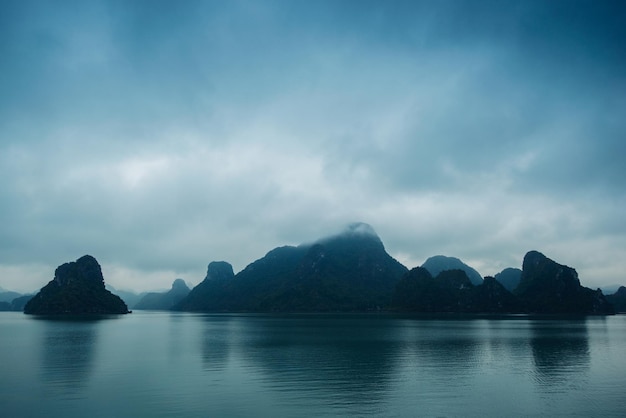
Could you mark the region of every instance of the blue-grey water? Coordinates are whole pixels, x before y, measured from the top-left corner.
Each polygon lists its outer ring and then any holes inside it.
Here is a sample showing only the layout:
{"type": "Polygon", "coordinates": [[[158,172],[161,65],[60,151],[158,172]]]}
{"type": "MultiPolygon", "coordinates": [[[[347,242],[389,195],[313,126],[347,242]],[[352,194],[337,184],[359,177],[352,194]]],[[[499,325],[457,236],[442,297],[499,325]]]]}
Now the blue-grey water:
{"type": "Polygon", "coordinates": [[[130,315],[94,320],[60,320],[40,319],[18,313],[0,313],[0,416],[9,417],[175,417],[382,416],[386,417],[445,416],[626,416],[626,316],[567,319],[518,317],[404,317],[384,315],[211,315],[158,312],[136,312],[130,315]]]}

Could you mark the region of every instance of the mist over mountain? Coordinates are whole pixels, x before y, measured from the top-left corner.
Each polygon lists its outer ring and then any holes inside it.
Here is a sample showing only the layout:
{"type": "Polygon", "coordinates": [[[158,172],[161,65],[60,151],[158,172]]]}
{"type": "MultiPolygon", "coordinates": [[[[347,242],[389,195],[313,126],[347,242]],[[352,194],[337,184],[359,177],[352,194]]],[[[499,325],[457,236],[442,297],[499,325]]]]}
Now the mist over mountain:
{"type": "Polygon", "coordinates": [[[27,294],[29,295],[24,295],[16,298],[11,301],[10,306],[10,310],[13,311],[23,312],[26,305],[34,296],[33,294],[27,294]]]}
{"type": "Polygon", "coordinates": [[[18,297],[22,296],[22,294],[17,292],[11,291],[0,291],[0,302],[10,302],[14,299],[18,297]]]}
{"type": "Polygon", "coordinates": [[[25,304],[34,296],[31,294],[23,294],[18,292],[10,291],[0,287],[0,311],[23,311],[25,304]]]}
{"type": "Polygon", "coordinates": [[[25,305],[24,312],[28,314],[48,315],[65,314],[124,314],[128,313],[127,305],[117,296],[106,290],[100,266],[94,257],[86,255],[73,262],[66,263],[56,268],[54,278],[31,299],[25,305]]]}
{"type": "Polygon", "coordinates": [[[22,295],[18,293],[14,292],[4,292],[5,294],[7,293],[11,294],[8,296],[16,296],[9,299],[0,300],[0,311],[16,311],[20,312],[23,311],[26,304],[34,295],[22,295]]]}
{"type": "Polygon", "coordinates": [[[353,223],[337,235],[322,238],[310,244],[303,244],[297,247],[289,246],[275,248],[234,276],[209,274],[176,308],[183,310],[222,311],[287,312],[370,311],[381,309],[389,304],[394,287],[407,269],[387,253],[382,242],[371,226],[361,223],[353,223]]]}
{"type": "Polygon", "coordinates": [[[105,288],[122,299],[131,310],[134,306],[149,292],[140,292],[138,293],[133,291],[125,290],[120,290],[108,284],[105,284],[105,288]]]}
{"type": "Polygon", "coordinates": [[[151,292],[144,295],[134,306],[135,309],[142,310],[169,310],[179,303],[183,298],[189,294],[190,290],[184,280],[179,278],[174,281],[170,290],[166,292],[151,292]]]}
{"type": "Polygon", "coordinates": [[[383,243],[370,225],[355,222],[338,234],[297,246],[284,246],[273,249],[238,273],[233,275],[232,266],[226,262],[213,262],[208,265],[206,278],[175,306],[175,310],[215,312],[362,312],[386,310],[413,312],[502,313],[558,313],[611,314],[614,310],[602,293],[581,286],[575,270],[554,262],[536,251],[530,251],[524,258],[523,269],[505,269],[495,277],[482,278],[478,272],[457,258],[442,256],[431,257],[421,266],[409,271],[386,252],[383,243]]]}
{"type": "Polygon", "coordinates": [[[456,270],[456,269],[464,271],[473,285],[480,285],[483,281],[482,276],[474,269],[455,257],[451,257],[440,255],[429,257],[422,265],[422,267],[429,271],[432,276],[438,276],[442,271],[451,270],[456,270]]]}
{"type": "MultiPolygon", "coordinates": [[[[387,253],[382,241],[371,226],[363,223],[353,223],[339,233],[297,246],[277,247],[236,274],[228,261],[214,261],[209,264],[204,280],[191,290],[182,279],[175,279],[169,291],[147,293],[135,304],[135,309],[207,312],[368,312],[386,310],[407,312],[442,313],[611,314],[623,308],[626,291],[624,287],[609,297],[605,297],[599,289],[595,291],[582,286],[574,269],[557,263],[536,251],[529,251],[524,257],[522,270],[507,268],[493,277],[482,279],[476,271],[457,258],[442,256],[431,257],[421,266],[409,270],[387,253]]],[[[23,309],[25,313],[42,314],[128,313],[127,305],[118,297],[106,289],[100,266],[92,256],[84,256],[74,262],[61,265],[56,269],[54,278],[34,297],[27,295],[9,301],[0,301],[0,310],[23,309]]]]}

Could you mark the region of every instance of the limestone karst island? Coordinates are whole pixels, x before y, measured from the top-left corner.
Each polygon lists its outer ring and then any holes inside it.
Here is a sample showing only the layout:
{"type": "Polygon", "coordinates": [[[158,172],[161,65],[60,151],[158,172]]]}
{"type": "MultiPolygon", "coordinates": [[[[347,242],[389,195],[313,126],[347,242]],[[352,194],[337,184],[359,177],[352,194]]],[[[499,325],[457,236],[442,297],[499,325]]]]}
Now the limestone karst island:
{"type": "MultiPolygon", "coordinates": [[[[509,268],[494,277],[481,277],[479,273],[456,258],[440,256],[431,257],[421,266],[409,270],[387,253],[381,240],[370,225],[356,222],[339,234],[302,245],[275,248],[236,274],[229,263],[222,261],[210,262],[205,280],[190,290],[182,279],[175,280],[171,290],[163,293],[148,293],[131,307],[137,309],[206,312],[361,312],[539,314],[580,314],[603,315],[615,313],[615,306],[622,307],[623,301],[619,298],[624,292],[607,297],[599,290],[593,290],[582,286],[574,269],[556,262],[536,251],[529,251],[524,258],[521,269],[509,268]]],[[[119,297],[106,289],[100,266],[94,257],[86,255],[73,262],[63,264],[56,269],[54,278],[25,305],[24,313],[43,315],[124,314],[129,312],[127,304],[119,297]]]]}
{"type": "Polygon", "coordinates": [[[74,262],[65,263],[56,269],[54,278],[45,286],[25,305],[24,314],[48,315],[125,314],[129,312],[127,305],[119,296],[113,294],[106,289],[100,265],[95,258],[89,255],[85,255],[74,262]]]}

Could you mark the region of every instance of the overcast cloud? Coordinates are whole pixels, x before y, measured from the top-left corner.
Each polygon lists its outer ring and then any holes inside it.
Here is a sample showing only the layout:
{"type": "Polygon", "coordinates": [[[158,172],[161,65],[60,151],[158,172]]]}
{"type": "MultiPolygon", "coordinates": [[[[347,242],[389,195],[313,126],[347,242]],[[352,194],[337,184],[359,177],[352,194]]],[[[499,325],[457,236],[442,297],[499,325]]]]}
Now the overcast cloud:
{"type": "Polygon", "coordinates": [[[391,254],[411,269],[437,253],[460,258],[487,276],[509,267],[520,267],[525,252],[534,249],[576,269],[584,286],[626,284],[626,7],[621,1],[183,1],[2,1],[0,5],[0,286],[16,291],[35,291],[50,280],[57,265],[91,253],[102,265],[106,282],[120,289],[145,290],[167,288],[177,276],[195,285],[202,280],[209,261],[226,259],[238,271],[276,246],[303,243],[341,230],[352,221],[372,224],[391,254]]]}

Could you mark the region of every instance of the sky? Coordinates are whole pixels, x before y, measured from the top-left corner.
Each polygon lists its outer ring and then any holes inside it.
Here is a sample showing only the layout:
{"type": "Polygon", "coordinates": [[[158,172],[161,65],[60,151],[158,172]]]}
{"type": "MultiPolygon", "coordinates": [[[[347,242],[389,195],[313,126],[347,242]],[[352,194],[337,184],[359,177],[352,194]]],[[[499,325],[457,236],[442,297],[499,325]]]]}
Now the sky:
{"type": "Polygon", "coordinates": [[[458,257],[485,276],[520,265],[526,252],[534,249],[577,270],[583,286],[626,285],[626,3],[619,1],[460,1],[193,1],[64,1],[0,0],[0,287],[25,292],[37,290],[53,278],[55,267],[90,253],[100,262],[108,285],[133,291],[167,289],[178,276],[194,286],[204,278],[209,261],[228,260],[238,272],[276,246],[296,245],[339,232],[352,222],[366,222],[375,229],[390,254],[411,269],[430,257],[439,254],[458,257]]]}

